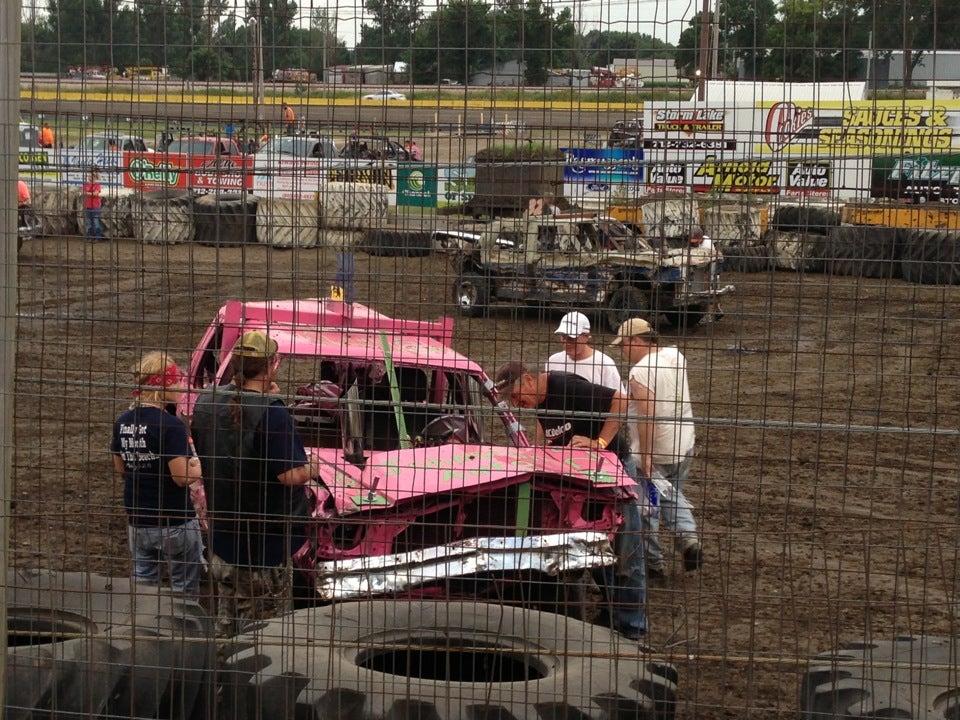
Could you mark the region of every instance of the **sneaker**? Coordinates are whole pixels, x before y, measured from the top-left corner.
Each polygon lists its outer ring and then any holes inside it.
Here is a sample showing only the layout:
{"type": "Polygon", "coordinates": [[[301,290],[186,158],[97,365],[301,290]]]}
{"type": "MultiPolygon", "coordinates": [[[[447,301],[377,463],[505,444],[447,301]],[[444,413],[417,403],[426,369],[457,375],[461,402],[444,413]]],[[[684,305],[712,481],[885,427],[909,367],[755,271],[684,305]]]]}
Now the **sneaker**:
{"type": "Polygon", "coordinates": [[[666,577],[666,569],[662,560],[656,562],[652,562],[648,560],[646,566],[646,574],[649,579],[661,579],[666,577]]]}
{"type": "Polygon", "coordinates": [[[698,540],[692,538],[684,543],[683,551],[684,567],[687,572],[696,570],[700,568],[703,560],[702,553],[702,547],[698,540]]]}
{"type": "Polygon", "coordinates": [[[711,324],[714,322],[714,317],[711,315],[705,315],[699,320],[698,325],[703,326],[711,324]]]}

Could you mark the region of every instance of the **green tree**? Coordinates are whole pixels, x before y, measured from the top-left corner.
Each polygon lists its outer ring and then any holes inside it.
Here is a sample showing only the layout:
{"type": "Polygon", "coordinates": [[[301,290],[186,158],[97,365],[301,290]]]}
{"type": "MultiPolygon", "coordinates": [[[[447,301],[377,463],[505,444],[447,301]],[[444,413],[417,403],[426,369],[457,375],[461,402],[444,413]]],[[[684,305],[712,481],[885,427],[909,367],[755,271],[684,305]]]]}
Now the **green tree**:
{"type": "Polygon", "coordinates": [[[526,0],[526,4],[521,4],[520,0],[502,0],[495,11],[497,50],[497,61],[515,60],[523,64],[526,84],[542,85],[546,82],[548,68],[557,64],[554,60],[555,54],[562,50],[570,50],[576,46],[576,30],[570,9],[566,8],[555,15],[552,7],[545,7],[540,0],[526,0]]]}
{"type": "Polygon", "coordinates": [[[467,82],[472,75],[482,69],[490,67],[493,62],[494,36],[491,7],[481,0],[453,0],[442,5],[419,25],[414,35],[411,63],[413,81],[417,83],[436,84],[444,77],[467,82]]]}
{"type": "Polygon", "coordinates": [[[591,30],[582,39],[582,59],[575,63],[575,67],[608,66],[616,59],[644,59],[663,58],[670,59],[674,57],[673,46],[646,34],[591,30]]]}
{"type": "Polygon", "coordinates": [[[777,22],[777,9],[773,0],[722,0],[719,6],[719,44],[718,62],[720,74],[737,78],[741,69],[746,78],[751,79],[759,77],[763,67],[769,43],[770,32],[777,22]]]}
{"type": "Polygon", "coordinates": [[[421,0],[365,0],[364,7],[373,17],[373,24],[361,26],[361,38],[356,48],[358,62],[388,64],[408,58],[414,34],[421,21],[421,0]]]}
{"type": "Polygon", "coordinates": [[[784,81],[813,82],[851,79],[858,76],[861,70],[863,41],[858,35],[851,7],[842,0],[785,0],[781,10],[780,22],[773,27],[768,36],[771,46],[764,68],[765,78],[784,81]]]}

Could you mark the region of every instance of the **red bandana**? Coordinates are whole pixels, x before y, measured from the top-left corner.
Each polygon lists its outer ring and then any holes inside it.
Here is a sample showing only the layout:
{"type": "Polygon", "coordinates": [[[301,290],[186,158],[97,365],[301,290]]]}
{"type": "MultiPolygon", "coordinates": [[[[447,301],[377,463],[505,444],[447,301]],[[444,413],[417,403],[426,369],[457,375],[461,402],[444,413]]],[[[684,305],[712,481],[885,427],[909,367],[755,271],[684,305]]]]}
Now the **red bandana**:
{"type": "MultiPolygon", "coordinates": [[[[168,388],[176,384],[182,380],[182,375],[180,370],[176,364],[172,364],[162,372],[151,377],[141,383],[142,386],[168,388]]],[[[142,390],[138,389],[133,391],[133,396],[138,396],[142,390]]]]}

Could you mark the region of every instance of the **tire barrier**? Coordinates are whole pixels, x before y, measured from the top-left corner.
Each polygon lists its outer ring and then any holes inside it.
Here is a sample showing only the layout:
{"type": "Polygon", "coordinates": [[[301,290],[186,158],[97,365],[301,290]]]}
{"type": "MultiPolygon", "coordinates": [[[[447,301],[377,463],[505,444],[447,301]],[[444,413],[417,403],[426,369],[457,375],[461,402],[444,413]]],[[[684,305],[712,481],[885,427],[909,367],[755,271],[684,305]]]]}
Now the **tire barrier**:
{"type": "Polygon", "coordinates": [[[376,229],[367,231],[364,235],[364,240],[361,247],[369,254],[377,256],[394,256],[417,257],[429,254],[432,247],[430,233],[426,231],[396,230],[389,229],[376,229]]]}
{"type": "Polygon", "coordinates": [[[321,227],[350,230],[359,229],[367,229],[381,226],[386,217],[388,206],[387,192],[385,186],[362,183],[328,182],[320,188],[320,205],[321,227]]]}
{"type": "Polygon", "coordinates": [[[754,273],[767,272],[774,269],[774,261],[767,245],[745,245],[722,250],[724,255],[723,272],[754,273]]]}
{"type": "Polygon", "coordinates": [[[199,196],[194,200],[195,239],[199,244],[215,246],[233,246],[256,242],[257,197],[249,194],[222,193],[199,196]]]}
{"type": "Polygon", "coordinates": [[[729,204],[731,205],[713,205],[702,208],[702,226],[706,234],[720,246],[742,245],[747,246],[759,244],[764,233],[766,209],[759,206],[729,204]]]}
{"type": "Polygon", "coordinates": [[[904,279],[916,283],[932,285],[951,285],[960,284],[960,234],[954,232],[938,230],[914,230],[907,233],[901,251],[901,272],[904,279]]]}
{"type": "MultiPolygon", "coordinates": [[[[128,239],[134,237],[133,229],[132,210],[134,199],[134,191],[123,188],[109,188],[110,192],[104,192],[101,199],[101,225],[103,237],[107,239],[128,239]]],[[[86,219],[83,195],[77,192],[74,202],[75,213],[79,230],[81,235],[86,235],[86,219]]]]}
{"type": "Polygon", "coordinates": [[[221,669],[223,691],[218,713],[239,720],[263,717],[309,717],[360,720],[367,718],[419,718],[437,720],[459,720],[469,718],[512,718],[516,720],[542,720],[546,718],[672,720],[675,712],[677,673],[672,665],[645,659],[636,644],[618,638],[609,630],[559,615],[488,603],[402,600],[345,603],[298,611],[286,617],[262,623],[253,632],[236,637],[221,669]]]}
{"type": "Polygon", "coordinates": [[[133,583],[129,580],[84,573],[61,573],[43,570],[23,570],[7,574],[7,651],[5,717],[9,720],[43,717],[99,717],[178,718],[204,717],[213,699],[213,676],[216,654],[212,625],[200,606],[174,593],[133,583]]]}
{"type": "Polygon", "coordinates": [[[870,278],[893,278],[900,277],[900,238],[903,232],[895,228],[851,225],[841,225],[830,229],[827,242],[824,259],[824,272],[837,275],[870,278]]]}
{"type": "Polygon", "coordinates": [[[74,236],[80,234],[80,229],[76,207],[80,193],[78,189],[70,186],[66,186],[53,190],[43,189],[33,195],[33,207],[40,222],[40,234],[46,236],[74,236]]]}
{"type": "Polygon", "coordinates": [[[826,235],[798,232],[787,232],[774,230],[769,232],[766,241],[776,269],[789,270],[803,272],[822,272],[824,265],[823,259],[826,248],[826,235]]]}
{"type": "Polygon", "coordinates": [[[133,197],[131,213],[132,233],[136,240],[149,244],[175,244],[189,242],[194,238],[194,201],[190,192],[183,190],[153,190],[133,197]]]}
{"type": "Polygon", "coordinates": [[[669,245],[685,244],[688,240],[691,226],[699,224],[698,200],[694,199],[688,199],[678,198],[674,195],[666,196],[652,196],[642,202],[642,217],[645,236],[655,241],[663,240],[672,241],[669,245]]]}
{"type": "Polygon", "coordinates": [[[838,210],[816,206],[781,205],[774,213],[771,225],[772,229],[789,232],[811,233],[825,235],[834,227],[840,225],[840,214],[838,210]]]}
{"type": "Polygon", "coordinates": [[[256,237],[260,243],[283,248],[304,248],[315,247],[318,243],[318,207],[317,201],[259,197],[256,210],[256,237]]]}
{"type": "Polygon", "coordinates": [[[800,708],[802,720],[825,720],[829,718],[956,718],[960,694],[956,666],[960,643],[956,637],[905,636],[889,641],[863,641],[850,644],[838,651],[818,654],[802,678],[800,708]]]}

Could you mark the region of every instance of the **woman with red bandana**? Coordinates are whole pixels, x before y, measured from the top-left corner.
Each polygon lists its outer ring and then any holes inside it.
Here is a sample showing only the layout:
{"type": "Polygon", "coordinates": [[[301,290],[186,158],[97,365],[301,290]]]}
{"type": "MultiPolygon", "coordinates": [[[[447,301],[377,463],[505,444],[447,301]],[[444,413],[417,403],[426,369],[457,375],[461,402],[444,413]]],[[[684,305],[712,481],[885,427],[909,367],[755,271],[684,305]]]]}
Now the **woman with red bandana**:
{"type": "Polygon", "coordinates": [[[203,543],[199,522],[191,500],[190,486],[201,480],[200,462],[191,451],[186,424],[167,409],[176,403],[183,388],[181,371],[166,352],[157,351],[146,354],[133,369],[135,389],[131,406],[116,420],[111,448],[115,471],[124,478],[124,502],[129,524],[128,535],[136,580],[158,585],[164,567],[174,589],[192,598],[199,594],[199,581],[203,566],[203,543]]]}

